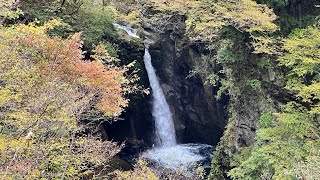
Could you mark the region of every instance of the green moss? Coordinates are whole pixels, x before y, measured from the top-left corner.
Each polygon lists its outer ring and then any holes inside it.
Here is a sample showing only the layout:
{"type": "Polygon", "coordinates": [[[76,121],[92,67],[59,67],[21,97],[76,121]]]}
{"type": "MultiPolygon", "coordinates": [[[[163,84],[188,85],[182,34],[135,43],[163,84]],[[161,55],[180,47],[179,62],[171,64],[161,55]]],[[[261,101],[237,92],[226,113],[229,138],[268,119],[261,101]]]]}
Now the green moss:
{"type": "Polygon", "coordinates": [[[262,57],[258,63],[259,64],[257,64],[259,68],[263,68],[268,69],[271,67],[272,67],[272,65],[268,58],[264,57],[262,57]]]}
{"type": "Polygon", "coordinates": [[[272,114],[271,112],[264,112],[260,117],[259,122],[261,127],[263,128],[267,128],[271,126],[272,120],[273,119],[272,114]]]}
{"type": "Polygon", "coordinates": [[[259,80],[255,79],[251,80],[247,80],[246,82],[246,85],[250,87],[254,90],[257,91],[261,90],[261,82],[259,80]]]}
{"type": "Polygon", "coordinates": [[[135,25],[134,23],[131,27],[134,29],[140,28],[140,25],[135,23],[135,25]]]}
{"type": "MultiPolygon", "coordinates": [[[[231,141],[233,135],[232,133],[232,129],[234,126],[234,120],[231,116],[228,123],[225,131],[220,141],[216,147],[211,164],[211,170],[208,179],[213,180],[221,179],[222,180],[226,178],[227,176],[227,172],[230,170],[231,166],[230,166],[232,159],[229,154],[226,153],[226,151],[232,151],[234,148],[231,141]]],[[[233,109],[229,109],[230,113],[232,114],[233,109]]]]}

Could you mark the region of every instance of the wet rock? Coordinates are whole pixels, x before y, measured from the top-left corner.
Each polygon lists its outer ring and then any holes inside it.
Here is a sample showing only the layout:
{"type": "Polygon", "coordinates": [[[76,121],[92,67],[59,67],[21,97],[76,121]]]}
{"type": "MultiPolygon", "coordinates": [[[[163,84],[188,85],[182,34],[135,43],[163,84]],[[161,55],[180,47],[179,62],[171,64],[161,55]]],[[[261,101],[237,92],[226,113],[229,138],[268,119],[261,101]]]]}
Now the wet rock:
{"type": "Polygon", "coordinates": [[[134,139],[127,139],[127,140],[124,144],[124,146],[121,151],[117,154],[118,157],[132,165],[134,165],[139,157],[139,155],[143,152],[147,150],[147,146],[144,142],[140,140],[141,141],[134,139]]]}

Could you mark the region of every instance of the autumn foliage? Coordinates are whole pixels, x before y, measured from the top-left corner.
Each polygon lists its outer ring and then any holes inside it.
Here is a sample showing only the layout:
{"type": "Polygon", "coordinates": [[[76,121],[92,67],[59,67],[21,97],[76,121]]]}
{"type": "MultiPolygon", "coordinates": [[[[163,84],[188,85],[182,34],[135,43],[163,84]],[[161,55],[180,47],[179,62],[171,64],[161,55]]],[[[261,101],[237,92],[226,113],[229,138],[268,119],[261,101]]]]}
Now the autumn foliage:
{"type": "Polygon", "coordinates": [[[45,29],[59,22],[52,22],[39,29],[38,27],[24,26],[17,27],[22,35],[15,35],[14,39],[15,39],[25,48],[38,53],[35,57],[34,61],[44,75],[51,79],[57,78],[67,83],[78,87],[82,93],[99,95],[99,99],[97,102],[97,106],[109,116],[118,115],[127,104],[127,100],[123,98],[124,92],[122,88],[125,85],[129,83],[125,78],[126,67],[121,68],[110,65],[106,67],[103,63],[106,59],[97,59],[105,54],[108,55],[103,58],[112,58],[107,54],[107,50],[101,45],[96,47],[96,54],[93,61],[89,60],[83,60],[83,53],[81,49],[82,43],[80,39],[80,34],[76,34],[65,40],[60,39],[56,37],[51,38],[45,34],[45,29]]]}
{"type": "Polygon", "coordinates": [[[110,56],[103,45],[96,46],[95,53],[90,60],[83,60],[82,42],[78,33],[66,39],[51,37],[46,33],[61,22],[54,20],[42,26],[28,25],[15,25],[11,27],[0,27],[0,135],[0,172],[4,174],[5,179],[15,178],[26,179],[48,178],[46,179],[59,178],[93,176],[95,168],[106,165],[110,158],[122,148],[112,142],[107,141],[103,142],[98,138],[83,134],[83,125],[79,123],[80,115],[93,108],[98,109],[103,112],[105,117],[110,118],[119,115],[128,102],[124,95],[133,90],[130,85],[136,78],[135,74],[127,78],[126,73],[131,65],[121,67],[117,65],[118,59],[110,56]]]}

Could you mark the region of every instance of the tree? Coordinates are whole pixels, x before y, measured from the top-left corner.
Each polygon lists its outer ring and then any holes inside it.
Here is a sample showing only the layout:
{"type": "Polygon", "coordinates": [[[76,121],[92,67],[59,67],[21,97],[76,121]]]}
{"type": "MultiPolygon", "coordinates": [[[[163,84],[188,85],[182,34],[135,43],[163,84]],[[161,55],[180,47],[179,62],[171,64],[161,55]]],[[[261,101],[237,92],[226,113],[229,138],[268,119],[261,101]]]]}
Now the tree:
{"type": "Polygon", "coordinates": [[[319,110],[319,95],[320,91],[319,80],[319,70],[320,60],[318,56],[320,40],[319,38],[320,32],[317,27],[310,27],[302,30],[296,30],[285,40],[283,48],[285,53],[278,59],[281,65],[288,67],[290,70],[287,74],[287,89],[296,93],[298,102],[288,102],[279,113],[274,113],[275,118],[268,122],[267,126],[265,125],[260,128],[257,133],[258,138],[250,155],[228,173],[234,179],[263,179],[263,177],[278,179],[311,178],[316,177],[320,167],[310,160],[319,158],[320,147],[319,110]]]}
{"type": "Polygon", "coordinates": [[[116,59],[109,56],[104,46],[97,46],[93,60],[83,60],[81,45],[80,34],[76,34],[66,39],[48,36],[47,31],[58,25],[59,21],[54,20],[42,26],[28,25],[15,25],[11,27],[0,27],[0,53],[1,57],[0,64],[0,115],[0,140],[5,143],[0,145],[0,169],[7,177],[24,179],[47,178],[81,177],[95,174],[94,169],[106,165],[109,159],[119,151],[121,147],[109,141],[102,142],[98,137],[92,137],[89,133],[86,137],[83,131],[83,126],[79,121],[80,115],[90,108],[95,107],[103,111],[107,117],[113,117],[119,115],[128,102],[124,95],[132,90],[129,85],[132,81],[124,76],[129,66],[120,67],[113,64],[116,59]]]}
{"type": "Polygon", "coordinates": [[[320,87],[319,83],[320,81],[319,77],[320,69],[320,59],[319,55],[320,51],[318,46],[320,42],[319,34],[320,36],[320,31],[318,27],[309,27],[305,29],[296,29],[285,42],[283,49],[288,53],[283,56],[279,58],[280,64],[289,68],[290,68],[290,73],[288,74],[289,80],[287,83],[287,89],[299,92],[297,95],[303,102],[308,103],[311,108],[311,112],[315,114],[315,115],[320,113],[319,107],[320,107],[319,101],[320,99],[320,87]]]}
{"type": "Polygon", "coordinates": [[[0,25],[2,24],[4,20],[9,19],[13,19],[18,18],[21,13],[22,15],[22,11],[18,8],[19,4],[19,1],[3,0],[1,0],[0,3],[0,25]]]}
{"type": "Polygon", "coordinates": [[[170,1],[168,0],[160,1],[155,0],[151,2],[151,6],[156,8],[154,10],[161,10],[165,11],[169,10],[175,12],[179,12],[187,15],[186,25],[187,27],[187,32],[193,41],[212,42],[218,37],[218,31],[224,27],[231,26],[242,32],[253,34],[257,33],[261,35],[264,34],[271,33],[277,30],[278,28],[273,22],[276,18],[276,16],[271,9],[269,9],[266,5],[258,4],[254,1],[250,0],[244,0],[236,1],[232,0],[224,1],[217,0],[213,1],[208,0],[192,1],[170,1]]]}

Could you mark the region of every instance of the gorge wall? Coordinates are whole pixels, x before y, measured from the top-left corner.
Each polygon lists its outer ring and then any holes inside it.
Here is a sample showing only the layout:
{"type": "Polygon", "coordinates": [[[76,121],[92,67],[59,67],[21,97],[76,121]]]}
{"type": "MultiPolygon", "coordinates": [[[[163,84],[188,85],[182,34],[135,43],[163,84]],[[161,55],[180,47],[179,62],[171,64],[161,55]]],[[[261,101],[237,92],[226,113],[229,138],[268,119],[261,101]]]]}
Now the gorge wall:
{"type": "MultiPolygon", "coordinates": [[[[251,54],[249,48],[242,48],[246,45],[238,44],[242,49],[234,49],[241,52],[241,58],[225,67],[212,67],[212,71],[220,72],[221,68],[226,69],[232,67],[232,72],[225,78],[232,84],[227,91],[218,101],[215,97],[220,87],[205,84],[205,78],[199,75],[190,76],[190,72],[197,67],[199,62],[203,61],[203,56],[208,54],[204,44],[191,43],[185,32],[185,23],[186,17],[183,15],[165,12],[159,12],[151,8],[146,8],[142,14],[142,28],[149,33],[144,34],[154,41],[149,50],[152,57],[152,61],[171,110],[175,126],[178,143],[200,143],[218,145],[213,163],[215,168],[219,166],[218,171],[223,171],[230,168],[229,158],[243,147],[248,147],[254,143],[258,126],[258,121],[261,115],[279,108],[281,104],[288,101],[291,96],[286,91],[282,90],[283,84],[280,71],[269,66],[261,66],[261,60],[259,56],[251,54]],[[249,82],[260,82],[257,87],[249,82]]],[[[123,116],[124,120],[106,126],[109,137],[116,140],[125,140],[130,138],[142,140],[149,145],[154,144],[154,124],[151,113],[151,95],[146,95],[134,96],[126,112],[123,116]]],[[[141,48],[137,51],[130,42],[123,41],[122,46],[125,50],[122,58],[130,59],[130,53],[136,54],[142,77],[141,83],[149,88],[149,84],[142,61],[143,55],[141,48]]],[[[216,174],[224,174],[216,171],[216,174]]],[[[225,178],[220,176],[216,178],[225,178]]]]}
{"type": "Polygon", "coordinates": [[[170,105],[173,116],[178,142],[183,143],[195,143],[216,144],[221,136],[226,122],[226,99],[219,101],[217,101],[213,98],[215,89],[214,88],[206,87],[200,77],[189,77],[191,71],[195,62],[200,60],[201,55],[196,48],[187,46],[187,42],[184,42],[183,32],[180,34],[175,32],[174,29],[167,29],[162,33],[158,35],[159,39],[154,45],[150,47],[151,56],[153,57],[153,63],[155,67],[168,102],[170,105]]]}
{"type": "Polygon", "coordinates": [[[221,67],[213,65],[211,70],[218,74],[221,69],[230,70],[225,79],[231,84],[227,91],[221,97],[219,101],[215,97],[220,86],[205,85],[205,79],[201,76],[195,76],[189,77],[190,71],[196,68],[206,55],[210,53],[205,48],[206,44],[198,44],[188,39],[185,32],[185,23],[186,17],[178,13],[170,12],[163,12],[147,7],[143,13],[143,25],[145,29],[156,34],[156,42],[151,48],[151,53],[153,57],[153,62],[157,70],[162,83],[163,88],[171,106],[174,117],[178,140],[181,142],[197,142],[214,144],[218,144],[213,162],[212,171],[216,176],[209,176],[214,179],[222,179],[226,178],[225,172],[229,171],[231,157],[243,147],[247,147],[251,145],[255,142],[256,132],[259,127],[259,119],[263,114],[279,109],[280,105],[288,101],[291,96],[287,91],[283,90],[284,83],[282,77],[280,69],[276,69],[269,65],[261,65],[261,57],[251,53],[252,50],[245,44],[237,44],[234,49],[235,54],[239,54],[239,58],[229,64],[222,64],[221,67]]]}
{"type": "MultiPolygon", "coordinates": [[[[170,26],[174,23],[168,23],[168,26],[160,28],[157,24],[150,24],[147,19],[143,24],[143,28],[151,33],[150,38],[154,39],[154,44],[150,46],[150,53],[152,58],[152,62],[158,76],[172,113],[176,132],[177,139],[178,143],[200,143],[216,145],[223,133],[227,118],[226,107],[227,107],[228,97],[224,96],[220,101],[215,100],[214,95],[216,94],[217,88],[205,85],[200,76],[190,76],[190,73],[195,63],[201,59],[201,46],[190,46],[183,27],[181,29],[180,25],[184,26],[183,20],[184,16],[175,16],[183,22],[177,26],[170,26]]],[[[151,95],[134,95],[128,108],[122,117],[124,119],[114,123],[105,125],[110,139],[118,140],[122,141],[130,138],[142,140],[147,144],[152,145],[154,142],[154,124],[151,113],[151,95]]],[[[132,46],[132,42],[124,39],[120,43],[124,51],[120,58],[124,59],[130,59],[130,52],[138,61],[138,65],[141,70],[141,82],[145,87],[149,87],[149,83],[143,63],[143,55],[140,48],[136,51],[137,46],[132,46]]],[[[175,21],[178,19],[171,19],[175,21]]]]}

